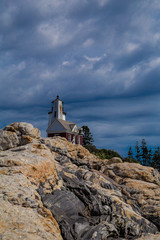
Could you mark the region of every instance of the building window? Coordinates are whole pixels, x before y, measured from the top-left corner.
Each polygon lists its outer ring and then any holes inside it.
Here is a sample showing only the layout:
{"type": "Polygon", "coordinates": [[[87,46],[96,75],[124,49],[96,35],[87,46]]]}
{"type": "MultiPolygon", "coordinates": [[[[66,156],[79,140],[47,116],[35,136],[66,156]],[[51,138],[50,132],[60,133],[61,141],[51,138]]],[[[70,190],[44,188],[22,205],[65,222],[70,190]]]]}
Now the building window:
{"type": "Polygon", "coordinates": [[[56,112],[55,110],[54,116],[56,119],[56,112]]]}
{"type": "Polygon", "coordinates": [[[68,141],[71,142],[71,134],[68,134],[68,141]]]}

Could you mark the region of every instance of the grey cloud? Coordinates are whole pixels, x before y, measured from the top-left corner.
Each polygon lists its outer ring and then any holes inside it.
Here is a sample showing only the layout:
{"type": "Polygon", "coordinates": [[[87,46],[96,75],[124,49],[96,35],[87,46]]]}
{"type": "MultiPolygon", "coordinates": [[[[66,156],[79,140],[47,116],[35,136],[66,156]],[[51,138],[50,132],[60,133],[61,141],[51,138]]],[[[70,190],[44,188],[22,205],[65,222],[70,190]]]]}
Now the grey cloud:
{"type": "Polygon", "coordinates": [[[115,0],[107,1],[104,5],[101,0],[85,1],[67,1],[61,0],[55,1],[45,0],[7,1],[1,0],[0,5],[0,42],[1,46],[0,73],[0,114],[1,118],[0,128],[13,121],[28,121],[40,128],[44,137],[47,124],[47,112],[50,108],[50,103],[58,93],[64,101],[68,119],[75,121],[80,125],[87,124],[93,132],[97,146],[117,149],[124,153],[129,145],[144,135],[150,137],[153,143],[158,145],[157,134],[159,127],[159,121],[158,104],[160,100],[159,69],[159,44],[160,40],[159,27],[160,19],[157,12],[160,7],[160,3],[154,0],[152,2],[148,1],[115,0]]]}
{"type": "Polygon", "coordinates": [[[143,44],[142,49],[141,47],[131,53],[126,53],[117,59],[116,62],[117,70],[124,70],[126,69],[142,63],[148,62],[153,56],[154,54],[154,57],[158,56],[157,48],[155,49],[154,47],[147,44],[143,44]]]}

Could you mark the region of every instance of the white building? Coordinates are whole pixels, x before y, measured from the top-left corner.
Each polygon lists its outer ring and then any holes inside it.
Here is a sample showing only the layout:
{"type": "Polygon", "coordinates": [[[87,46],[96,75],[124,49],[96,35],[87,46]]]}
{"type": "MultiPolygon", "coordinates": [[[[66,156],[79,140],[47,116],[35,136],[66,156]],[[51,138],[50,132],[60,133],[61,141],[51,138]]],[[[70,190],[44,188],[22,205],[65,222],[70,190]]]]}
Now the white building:
{"type": "Polygon", "coordinates": [[[48,137],[59,136],[64,137],[69,141],[75,144],[81,144],[81,146],[83,142],[83,138],[82,134],[80,134],[81,129],[79,129],[79,128],[74,122],[66,121],[66,114],[63,110],[63,101],[59,99],[59,96],[57,96],[57,98],[53,101],[52,102],[51,111],[47,114],[49,114],[48,127],[46,131],[47,131],[47,135],[48,137]]]}

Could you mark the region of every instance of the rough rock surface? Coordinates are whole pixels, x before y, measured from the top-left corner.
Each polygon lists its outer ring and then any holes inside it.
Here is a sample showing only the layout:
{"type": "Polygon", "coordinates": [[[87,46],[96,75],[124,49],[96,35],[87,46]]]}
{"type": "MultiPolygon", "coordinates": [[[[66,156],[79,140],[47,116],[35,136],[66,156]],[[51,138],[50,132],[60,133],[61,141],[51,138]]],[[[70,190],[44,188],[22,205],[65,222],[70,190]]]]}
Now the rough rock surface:
{"type": "Polygon", "coordinates": [[[62,239],[59,227],[56,221],[49,210],[45,208],[37,191],[39,184],[50,178],[53,183],[56,179],[57,175],[55,167],[54,154],[46,147],[38,143],[37,136],[39,139],[39,130],[33,128],[32,124],[20,123],[16,123],[6,127],[0,135],[0,145],[1,149],[9,149],[10,150],[0,151],[0,223],[0,239],[5,240],[17,240],[21,239],[34,240],[54,240],[52,239],[58,240],[62,239]],[[32,143],[25,145],[24,140],[26,136],[29,136],[32,143]],[[12,131],[9,133],[11,129],[10,126],[12,126],[12,131]],[[21,143],[23,146],[19,146],[21,143]],[[19,147],[13,147],[18,145],[19,147]]]}
{"type": "Polygon", "coordinates": [[[32,142],[32,138],[40,138],[40,131],[36,128],[33,127],[32,124],[25,123],[21,122],[22,123],[14,123],[7,126],[1,131],[0,132],[0,150],[5,150],[14,147],[27,144],[27,143],[32,142]]]}
{"type": "Polygon", "coordinates": [[[97,157],[89,153],[86,149],[79,145],[73,145],[65,139],[60,137],[50,138],[41,138],[39,130],[34,128],[31,124],[23,123],[16,123],[6,126],[0,133],[0,196],[1,200],[0,211],[0,239],[5,240],[14,239],[26,239],[39,240],[43,239],[66,240],[92,240],[121,239],[156,240],[160,239],[159,231],[160,227],[160,175],[155,169],[143,166],[133,163],[123,163],[121,159],[101,160],[97,157]]]}

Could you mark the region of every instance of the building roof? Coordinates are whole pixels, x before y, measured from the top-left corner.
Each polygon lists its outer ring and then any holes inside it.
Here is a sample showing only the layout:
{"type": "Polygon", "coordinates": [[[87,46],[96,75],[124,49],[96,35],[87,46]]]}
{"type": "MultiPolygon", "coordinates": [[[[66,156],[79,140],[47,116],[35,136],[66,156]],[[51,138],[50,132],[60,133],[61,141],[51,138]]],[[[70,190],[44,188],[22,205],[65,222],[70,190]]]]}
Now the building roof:
{"type": "MultiPolygon", "coordinates": [[[[77,126],[74,122],[72,122],[60,119],[57,119],[67,131],[72,131],[73,130],[75,126],[77,126]]],[[[77,128],[78,128],[79,127],[77,127],[77,128]]]]}
{"type": "Polygon", "coordinates": [[[68,121],[60,119],[55,119],[53,123],[48,127],[47,132],[58,132],[60,129],[60,131],[71,132],[69,133],[74,132],[72,133],[77,132],[78,132],[78,126],[73,122],[68,121]],[[58,123],[62,126],[64,130],[63,130],[57,126],[57,122],[58,123]],[[53,130],[54,127],[58,128],[53,130]]]}

